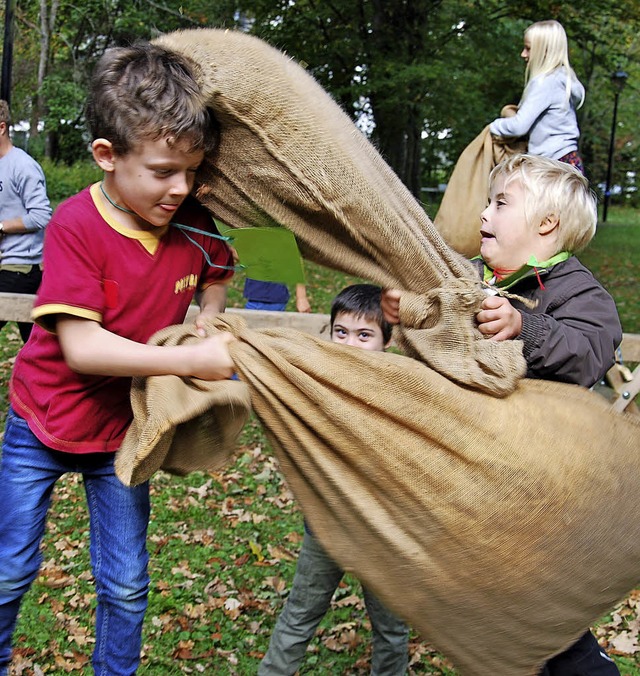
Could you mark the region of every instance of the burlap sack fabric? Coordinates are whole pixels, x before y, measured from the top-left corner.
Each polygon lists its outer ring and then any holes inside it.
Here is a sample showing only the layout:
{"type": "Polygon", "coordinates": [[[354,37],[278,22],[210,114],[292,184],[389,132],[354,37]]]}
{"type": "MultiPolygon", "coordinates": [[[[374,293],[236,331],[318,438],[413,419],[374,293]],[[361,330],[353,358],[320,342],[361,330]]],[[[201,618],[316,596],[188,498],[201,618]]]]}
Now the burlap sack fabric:
{"type": "Polygon", "coordinates": [[[197,196],[220,220],[234,227],[281,224],[293,231],[305,258],[388,287],[396,287],[427,295],[428,316],[419,333],[412,331],[403,348],[456,381],[497,394],[510,393],[525,370],[518,343],[490,343],[476,330],[473,311],[483,297],[475,272],[466,260],[446,245],[419,204],[350,119],[308,73],[290,59],[258,39],[238,32],[209,29],[177,32],[159,38],[156,42],[187,56],[196,63],[205,98],[221,124],[219,151],[207,158],[198,178],[203,185],[197,196]]]}
{"type": "MultiPolygon", "coordinates": [[[[478,337],[472,316],[482,294],[467,263],[447,247],[419,207],[372,148],[310,77],[292,62],[254,38],[229,32],[207,30],[165,35],[160,42],[197,60],[209,103],[222,123],[220,152],[208,158],[200,197],[216,216],[236,227],[277,221],[295,232],[307,257],[385,285],[408,288],[401,307],[403,345],[415,359],[339,346],[292,330],[249,330],[238,317],[220,315],[215,328],[231,330],[239,340],[230,346],[242,383],[195,383],[166,376],[137,382],[132,394],[137,419],[116,459],[119,475],[127,484],[142,481],[165,462],[173,472],[193,469],[193,452],[203,468],[225,462],[234,433],[247,411],[246,393],[269,437],[286,478],[318,538],[337,561],[361,579],[468,675],[532,675],[547,657],[565,647],[630,588],[639,577],[640,552],[638,447],[640,422],[611,413],[605,402],[578,387],[520,379],[524,367],[516,342],[496,344],[478,337]],[[184,423],[183,397],[197,413],[222,404],[225,414],[215,416],[216,438],[196,435],[185,445],[170,432],[173,422],[184,423]]],[[[171,327],[155,338],[158,342],[194,339],[191,328],[171,327]]]]}
{"type": "MultiPolygon", "coordinates": [[[[116,458],[116,471],[125,484],[138,484],[148,479],[161,467],[166,471],[176,474],[183,474],[202,469],[214,470],[225,464],[231,457],[239,434],[248,418],[250,407],[250,398],[247,386],[237,381],[229,380],[212,383],[195,379],[186,379],[176,376],[165,376],[157,378],[134,379],[131,392],[131,400],[134,417],[125,441],[116,458]]],[[[178,331],[172,329],[156,334],[153,339],[157,345],[181,345],[200,339],[193,325],[185,326],[178,331]]]]}
{"type": "MultiPolygon", "coordinates": [[[[494,166],[511,155],[520,152],[527,152],[527,139],[500,139],[492,137],[487,125],[481,132],[462,152],[456,163],[434,220],[434,225],[447,243],[458,252],[470,258],[479,254],[480,244],[480,214],[487,205],[490,172],[494,166]]],[[[513,116],[517,110],[517,106],[509,105],[502,108],[501,117],[513,116]]]]}
{"type": "MultiPolygon", "coordinates": [[[[134,389],[137,410],[152,411],[158,406],[169,419],[183,420],[180,401],[197,393],[201,400],[197,410],[229,404],[229,387],[250,391],[252,407],[263,424],[286,479],[316,535],[334,559],[365,582],[389,606],[452,660],[462,673],[484,676],[534,674],[545,658],[567,646],[632,587],[640,569],[638,445],[640,420],[613,413],[603,398],[576,386],[523,379],[510,397],[500,398],[459,386],[415,359],[342,346],[289,329],[248,330],[240,316],[220,315],[215,327],[232,331],[238,340],[230,347],[242,382],[194,383],[168,376],[147,379],[154,384],[134,389]]],[[[130,432],[117,458],[119,476],[127,483],[139,483],[162,464],[164,447],[130,432]]],[[[227,417],[215,419],[224,428],[211,437],[190,438],[188,447],[173,446],[173,470],[182,453],[187,469],[193,469],[191,451],[215,468],[227,459],[229,448],[214,442],[247,413],[239,399],[227,417]]],[[[159,333],[154,340],[160,344],[176,343],[194,336],[191,327],[177,326],[159,333]]]]}

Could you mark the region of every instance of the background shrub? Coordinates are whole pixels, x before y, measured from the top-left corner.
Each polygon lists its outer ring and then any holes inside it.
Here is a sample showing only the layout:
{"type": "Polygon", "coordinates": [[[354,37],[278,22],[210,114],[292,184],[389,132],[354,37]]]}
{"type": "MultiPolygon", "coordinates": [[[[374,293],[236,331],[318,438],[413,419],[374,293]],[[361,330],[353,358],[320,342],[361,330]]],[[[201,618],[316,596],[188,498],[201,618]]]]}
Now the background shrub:
{"type": "Polygon", "coordinates": [[[81,190],[92,183],[101,179],[102,173],[92,160],[81,160],[69,165],[62,163],[55,163],[47,159],[42,159],[41,165],[45,174],[47,185],[47,193],[54,209],[60,202],[81,190]]]}

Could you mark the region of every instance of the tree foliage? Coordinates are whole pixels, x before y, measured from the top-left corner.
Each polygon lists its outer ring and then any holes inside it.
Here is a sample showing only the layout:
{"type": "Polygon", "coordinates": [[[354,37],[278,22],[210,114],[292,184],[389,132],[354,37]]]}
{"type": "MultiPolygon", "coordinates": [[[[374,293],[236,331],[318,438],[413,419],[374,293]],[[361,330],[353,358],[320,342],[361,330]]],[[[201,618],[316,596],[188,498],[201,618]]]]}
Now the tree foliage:
{"type": "Polygon", "coordinates": [[[65,152],[72,152],[74,143],[65,151],[64,135],[79,138],[83,123],[83,109],[89,80],[94,64],[109,46],[127,44],[139,39],[151,39],[162,33],[182,28],[207,26],[211,20],[222,26],[234,10],[222,3],[218,5],[219,14],[212,14],[208,4],[202,0],[190,0],[186,5],[175,0],[84,0],[81,4],[71,0],[19,0],[16,15],[16,48],[14,52],[14,74],[17,70],[20,76],[16,78],[12,101],[14,118],[31,120],[31,137],[37,136],[43,122],[49,141],[45,154],[55,159],[66,159],[65,152]]]}
{"type": "MultiPolygon", "coordinates": [[[[519,57],[524,27],[533,21],[554,17],[567,28],[574,67],[587,89],[587,102],[580,113],[583,149],[594,183],[604,179],[606,165],[612,95],[608,75],[619,66],[629,69],[630,82],[639,79],[637,63],[639,14],[636,0],[613,3],[603,0],[562,3],[546,0],[526,4],[512,0],[404,0],[392,3],[375,0],[350,0],[342,2],[248,0],[243,10],[254,19],[251,30],[308,65],[313,74],[357,120],[364,115],[374,141],[393,168],[417,196],[424,181],[432,185],[445,178],[462,150],[498,114],[505,103],[518,103],[524,80],[524,64],[519,57]]],[[[637,98],[630,86],[621,100],[618,161],[622,159],[626,171],[637,170],[637,114],[637,98]]]]}
{"type": "Polygon", "coordinates": [[[109,45],[125,43],[181,28],[213,26],[247,29],[290,55],[306,67],[371,137],[392,167],[418,197],[423,184],[433,185],[446,179],[461,150],[509,103],[517,103],[522,90],[524,65],[519,57],[524,27],[536,20],[555,17],[565,26],[570,39],[572,65],[587,88],[586,103],[579,113],[582,151],[595,184],[605,179],[614,92],[608,77],[617,68],[625,68],[630,78],[620,100],[615,161],[619,178],[638,169],[638,32],[640,17],[637,0],[587,0],[559,3],[555,0],[535,0],[525,5],[515,0],[296,0],[220,0],[214,4],[201,0],[48,0],[17,0],[13,106],[17,118],[31,120],[32,137],[43,126],[53,140],[46,149],[49,156],[69,161],[77,154],[87,82],[96,60],[109,45]]]}

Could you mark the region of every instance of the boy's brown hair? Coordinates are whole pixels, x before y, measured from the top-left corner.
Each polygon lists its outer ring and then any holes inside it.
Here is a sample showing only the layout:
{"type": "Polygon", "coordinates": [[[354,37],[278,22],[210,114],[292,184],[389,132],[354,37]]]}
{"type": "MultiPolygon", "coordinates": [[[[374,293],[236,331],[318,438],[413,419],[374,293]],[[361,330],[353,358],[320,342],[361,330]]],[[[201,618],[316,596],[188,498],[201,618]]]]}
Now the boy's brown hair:
{"type": "Polygon", "coordinates": [[[186,142],[189,152],[202,150],[206,153],[215,147],[217,140],[217,126],[212,114],[207,108],[195,75],[197,66],[183,56],[159,46],[148,43],[140,43],[127,47],[111,48],[105,52],[94,70],[86,112],[87,120],[93,139],[104,138],[110,141],[116,154],[125,155],[143,141],[166,138],[170,144],[186,142]]]}

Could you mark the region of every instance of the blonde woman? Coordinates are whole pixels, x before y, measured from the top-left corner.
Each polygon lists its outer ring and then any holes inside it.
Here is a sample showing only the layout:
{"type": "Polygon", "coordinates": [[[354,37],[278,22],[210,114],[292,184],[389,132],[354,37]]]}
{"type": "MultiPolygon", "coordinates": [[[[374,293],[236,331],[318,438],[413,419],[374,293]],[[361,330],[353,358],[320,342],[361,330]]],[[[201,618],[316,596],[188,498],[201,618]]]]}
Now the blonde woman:
{"type": "Polygon", "coordinates": [[[535,22],[524,31],[524,46],[521,55],[527,64],[525,74],[525,86],[517,112],[514,116],[495,119],[490,126],[491,134],[500,137],[517,137],[528,136],[528,153],[570,163],[584,173],[582,161],[578,151],[579,130],[575,111],[583,104],[585,92],[584,87],[577,78],[569,62],[567,37],[562,25],[554,20],[535,22]]]}

